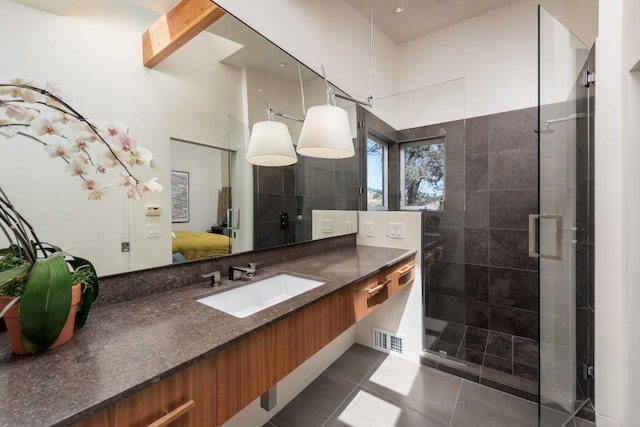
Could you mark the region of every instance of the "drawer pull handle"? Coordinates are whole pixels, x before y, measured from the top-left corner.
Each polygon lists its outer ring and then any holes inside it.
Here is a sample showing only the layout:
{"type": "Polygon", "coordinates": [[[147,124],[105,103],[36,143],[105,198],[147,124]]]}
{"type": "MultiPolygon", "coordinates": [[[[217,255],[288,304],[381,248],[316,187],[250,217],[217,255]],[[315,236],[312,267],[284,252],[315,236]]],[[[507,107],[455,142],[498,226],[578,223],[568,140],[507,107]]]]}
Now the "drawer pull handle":
{"type": "Polygon", "coordinates": [[[366,288],[366,290],[370,295],[379,291],[389,284],[390,282],[390,280],[386,280],[373,288],[366,288]]]}
{"type": "Polygon", "coordinates": [[[413,265],[409,265],[403,268],[398,270],[398,272],[400,275],[404,275],[412,270],[414,267],[413,265]]]}
{"type": "Polygon", "coordinates": [[[193,400],[189,400],[177,408],[163,416],[157,420],[148,425],[147,427],[163,427],[168,425],[172,422],[184,415],[188,412],[195,406],[195,402],[193,400]]]}

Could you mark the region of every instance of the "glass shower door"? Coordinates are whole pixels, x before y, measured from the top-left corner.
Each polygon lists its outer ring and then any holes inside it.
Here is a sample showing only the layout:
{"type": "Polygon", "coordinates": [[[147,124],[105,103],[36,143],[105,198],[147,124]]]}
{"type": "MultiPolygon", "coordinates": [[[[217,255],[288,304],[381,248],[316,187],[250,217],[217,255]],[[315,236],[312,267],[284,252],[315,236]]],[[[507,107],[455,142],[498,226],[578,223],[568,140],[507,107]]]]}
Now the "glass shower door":
{"type": "Polygon", "coordinates": [[[227,120],[227,141],[229,152],[230,190],[230,202],[227,217],[227,225],[231,239],[231,253],[237,253],[249,251],[253,249],[254,220],[253,215],[253,168],[246,160],[246,152],[250,134],[249,127],[229,114],[227,120]]]}
{"type": "Polygon", "coordinates": [[[582,130],[589,125],[589,90],[585,85],[583,73],[589,52],[588,48],[545,10],[539,7],[539,120],[538,124],[539,146],[539,213],[529,217],[530,242],[529,247],[530,256],[538,258],[539,278],[539,426],[564,426],[585,403],[589,397],[581,385],[584,360],[583,343],[588,337],[582,336],[588,329],[578,325],[578,280],[585,272],[576,270],[582,245],[580,241],[580,218],[584,215],[579,174],[589,156],[577,155],[589,146],[589,133],[582,130]]]}

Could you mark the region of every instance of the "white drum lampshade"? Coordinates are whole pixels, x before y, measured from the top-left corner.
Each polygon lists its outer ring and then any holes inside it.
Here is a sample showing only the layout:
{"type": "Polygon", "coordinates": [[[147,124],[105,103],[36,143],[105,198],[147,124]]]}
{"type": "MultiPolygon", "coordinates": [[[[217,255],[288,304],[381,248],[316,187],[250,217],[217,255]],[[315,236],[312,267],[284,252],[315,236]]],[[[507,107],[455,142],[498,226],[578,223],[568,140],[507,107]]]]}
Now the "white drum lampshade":
{"type": "Polygon", "coordinates": [[[297,162],[297,157],[288,128],[285,124],[274,121],[262,121],[254,124],[252,130],[247,153],[247,161],[252,164],[260,166],[269,166],[274,167],[291,165],[297,162]]]}
{"type": "Polygon", "coordinates": [[[312,107],[308,110],[300,136],[296,151],[302,155],[312,157],[332,159],[338,159],[351,157],[355,154],[347,112],[341,108],[327,104],[312,107]]]}

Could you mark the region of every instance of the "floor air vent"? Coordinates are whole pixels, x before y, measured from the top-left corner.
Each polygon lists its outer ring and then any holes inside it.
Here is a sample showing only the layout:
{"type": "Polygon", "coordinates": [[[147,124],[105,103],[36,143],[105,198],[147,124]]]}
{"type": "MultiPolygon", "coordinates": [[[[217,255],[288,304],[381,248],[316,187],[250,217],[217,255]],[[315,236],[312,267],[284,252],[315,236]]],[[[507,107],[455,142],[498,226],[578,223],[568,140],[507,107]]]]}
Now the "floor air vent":
{"type": "Polygon", "coordinates": [[[373,348],[387,353],[402,357],[406,357],[406,336],[402,334],[399,334],[379,328],[373,326],[372,331],[372,338],[373,348]]]}

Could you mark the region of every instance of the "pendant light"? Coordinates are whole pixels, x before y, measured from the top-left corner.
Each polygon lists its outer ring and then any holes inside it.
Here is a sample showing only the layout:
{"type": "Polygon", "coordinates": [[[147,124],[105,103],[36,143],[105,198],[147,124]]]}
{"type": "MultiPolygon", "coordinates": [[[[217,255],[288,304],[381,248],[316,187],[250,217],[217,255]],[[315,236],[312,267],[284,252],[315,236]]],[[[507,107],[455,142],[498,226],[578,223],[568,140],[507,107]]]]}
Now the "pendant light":
{"type": "Polygon", "coordinates": [[[336,106],[327,104],[312,107],[308,110],[300,136],[297,147],[297,152],[302,155],[312,157],[332,159],[348,158],[355,155],[348,116],[345,110],[336,106]]]}
{"type": "Polygon", "coordinates": [[[275,112],[270,108],[262,90],[259,90],[267,106],[267,110],[268,120],[255,123],[252,128],[246,159],[249,163],[260,166],[276,167],[291,165],[297,163],[297,157],[288,128],[284,123],[273,121],[273,114],[296,120],[301,120],[282,113],[275,112]]]}
{"type": "Polygon", "coordinates": [[[340,98],[371,107],[372,97],[371,93],[373,58],[373,0],[371,0],[370,39],[370,64],[369,76],[370,94],[365,103],[345,95],[334,93],[328,83],[323,65],[322,71],[327,93],[327,104],[311,107],[307,112],[296,150],[299,154],[311,157],[331,159],[340,159],[353,157],[355,153],[347,111],[335,105],[335,96],[340,98]],[[329,103],[333,99],[333,106],[329,103]]]}

